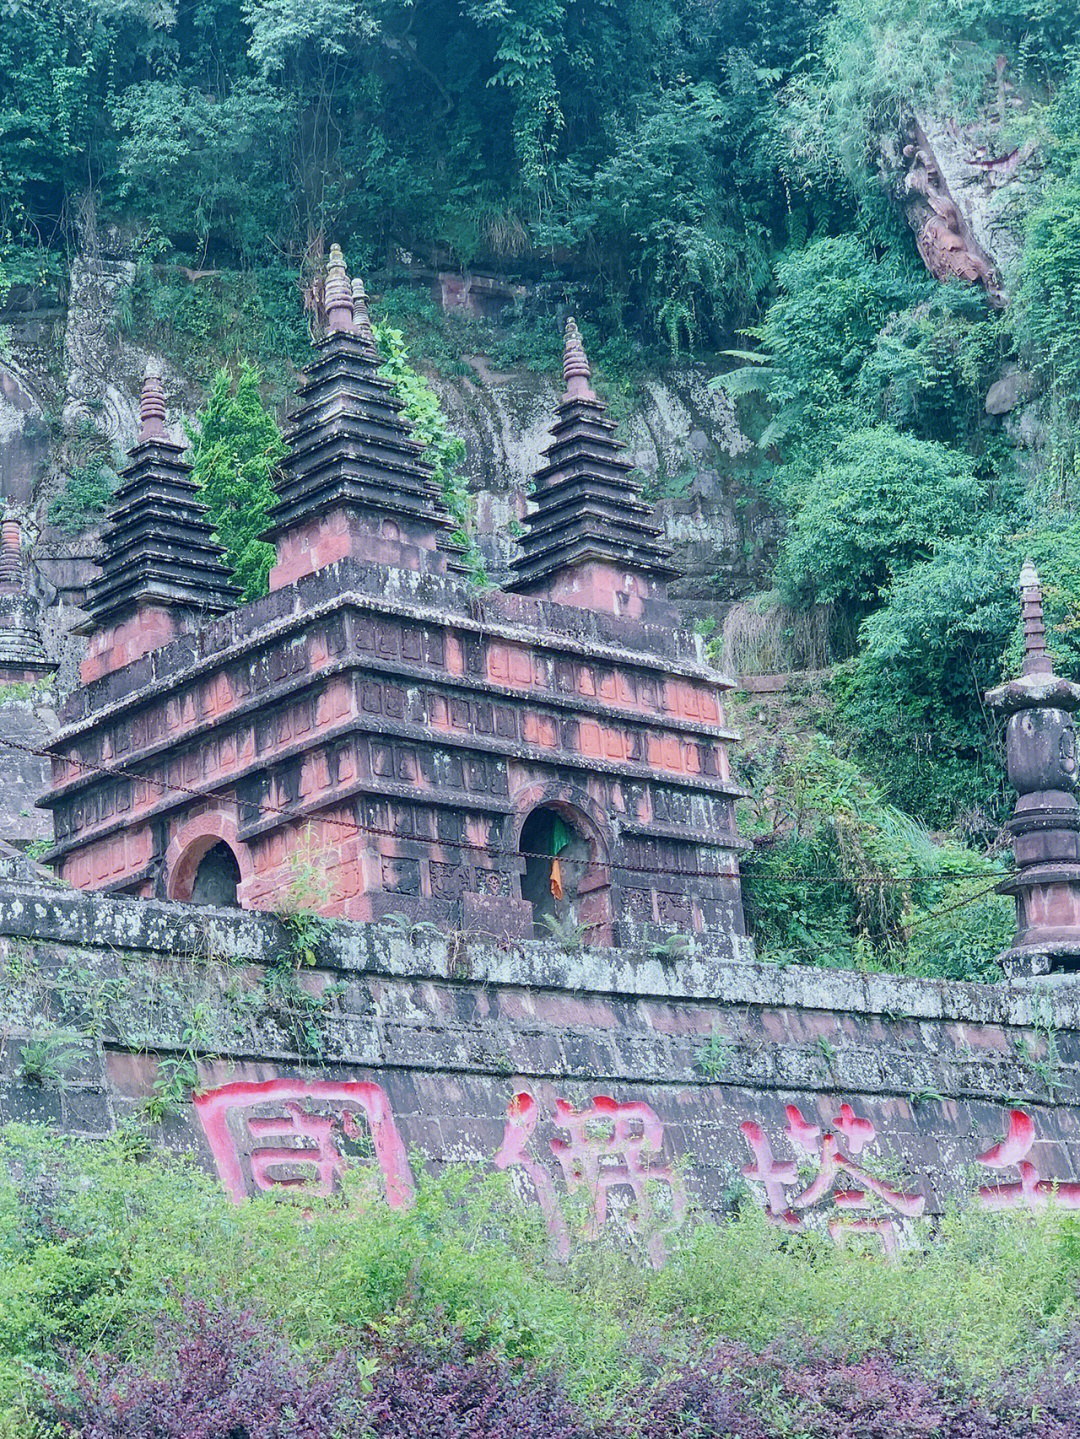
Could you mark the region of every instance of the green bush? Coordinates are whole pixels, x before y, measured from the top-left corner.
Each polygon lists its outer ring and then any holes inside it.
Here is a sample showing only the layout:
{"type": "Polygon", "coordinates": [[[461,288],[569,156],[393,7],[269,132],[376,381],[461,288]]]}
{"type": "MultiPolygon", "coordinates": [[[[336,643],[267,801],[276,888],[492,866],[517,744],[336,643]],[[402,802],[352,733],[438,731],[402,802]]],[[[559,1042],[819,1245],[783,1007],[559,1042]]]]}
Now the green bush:
{"type": "Polygon", "coordinates": [[[957,979],[996,980],[1002,976],[994,958],[1010,943],[1014,925],[1012,902],[992,894],[1002,869],[959,843],[937,839],[886,799],[882,789],[820,738],[745,758],[741,766],[752,795],[741,816],[743,830],[756,846],[742,863],[744,911],[760,957],[766,961],[868,969],[957,979]]]}
{"type": "Polygon", "coordinates": [[[73,466],[64,487],[50,503],[48,517],[50,522],[71,535],[79,533],[98,521],[105,512],[119,481],[116,468],[102,455],[90,457],[87,463],[73,466]]]}
{"type": "Polygon", "coordinates": [[[191,432],[191,456],[194,478],[200,489],[216,536],[224,551],[225,560],[246,601],[267,593],[268,576],[275,559],[275,547],[262,538],[276,499],[274,478],[287,450],[273,413],[261,402],[259,370],[243,360],[235,377],[226,367],[214,375],[209,395],[191,432]]]}
{"type": "Polygon", "coordinates": [[[1071,679],[1080,675],[1080,523],[1075,521],[975,539],[957,539],[943,543],[932,558],[917,564],[895,580],[882,605],[861,627],[859,654],[838,677],[838,714],[866,763],[873,763],[886,793],[932,825],[945,826],[963,817],[975,829],[992,829],[1010,804],[1004,781],[1000,737],[982,695],[1004,676],[1018,673],[1022,656],[1017,579],[1024,558],[1034,558],[1043,581],[1049,648],[1059,672],[1071,679]]]}
{"type": "Polygon", "coordinates": [[[438,1180],[420,1176],[416,1208],[393,1212],[375,1197],[363,1170],[353,1171],[343,1200],[306,1199],[303,1206],[263,1198],[234,1207],[215,1180],[186,1161],[136,1147],[129,1136],[99,1142],[55,1138],[39,1130],[9,1124],[0,1137],[0,1392],[11,1434],[33,1433],[25,1421],[35,1391],[34,1368],[54,1372],[68,1364],[63,1345],[81,1356],[100,1348],[135,1357],[152,1353],[162,1313],[176,1314],[185,1295],[253,1309],[304,1351],[329,1355],[374,1323],[385,1339],[454,1329],[512,1359],[562,1371],[574,1396],[598,1406],[633,1387],[659,1334],[671,1369],[701,1342],[725,1336],[759,1346],[792,1333],[830,1341],[844,1349],[891,1348],[912,1361],[945,1363],[966,1383],[984,1383],[1019,1361],[1037,1362],[1076,1314],[1080,1257],[1075,1220],[1056,1212],[1016,1216],[955,1209],[935,1228],[917,1224],[914,1244],[890,1264],[872,1247],[839,1248],[821,1231],[795,1236],[769,1226],[753,1204],[717,1223],[695,1216],[672,1242],[669,1264],[658,1272],[613,1241],[614,1225],[596,1243],[579,1242],[567,1267],[552,1262],[540,1211],[515,1199],[506,1176],[480,1177],[454,1165],[438,1180]]]}
{"type": "Polygon", "coordinates": [[[964,453],[881,426],[846,434],[838,443],[834,456],[819,467],[807,484],[789,530],[777,568],[780,589],[790,601],[837,603],[857,614],[878,604],[890,583],[918,561],[929,559],[935,547],[948,538],[966,534],[978,527],[988,491],[964,453]]]}

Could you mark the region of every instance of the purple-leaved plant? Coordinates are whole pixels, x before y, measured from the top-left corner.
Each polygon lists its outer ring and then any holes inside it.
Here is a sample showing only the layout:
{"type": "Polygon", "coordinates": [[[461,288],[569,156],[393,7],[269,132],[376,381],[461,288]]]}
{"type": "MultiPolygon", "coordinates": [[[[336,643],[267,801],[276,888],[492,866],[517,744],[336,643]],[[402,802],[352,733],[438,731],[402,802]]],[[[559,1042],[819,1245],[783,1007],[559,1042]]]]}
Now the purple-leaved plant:
{"type": "Polygon", "coordinates": [[[473,1353],[457,1338],[434,1344],[361,1341],[324,1363],[300,1356],[265,1323],[247,1314],[189,1301],[178,1320],[163,1322],[156,1355],[141,1364],[103,1355],[76,1367],[69,1397],[51,1397],[55,1416],[71,1439],[788,1439],[794,1435],[820,1439],[1076,1439],[1080,1431],[1080,1327],[1068,1333],[1036,1373],[1005,1375],[985,1398],[943,1373],[920,1369],[881,1352],[848,1357],[807,1341],[787,1340],[756,1354],[743,1344],[722,1342],[671,1372],[642,1384],[616,1412],[602,1419],[570,1401],[558,1380],[523,1371],[490,1353],[473,1353]]]}

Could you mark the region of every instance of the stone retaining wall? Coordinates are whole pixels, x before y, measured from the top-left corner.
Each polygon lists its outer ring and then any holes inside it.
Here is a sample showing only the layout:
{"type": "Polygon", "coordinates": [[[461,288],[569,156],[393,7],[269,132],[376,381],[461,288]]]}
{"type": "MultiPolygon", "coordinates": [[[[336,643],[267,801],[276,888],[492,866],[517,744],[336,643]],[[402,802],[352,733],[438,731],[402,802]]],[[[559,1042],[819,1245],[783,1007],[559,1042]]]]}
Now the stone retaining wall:
{"type": "Polygon", "coordinates": [[[716,1212],[749,1185],[778,1221],[795,1227],[813,1215],[837,1229],[870,1228],[888,1244],[906,1218],[982,1183],[985,1204],[1037,1204],[1057,1182],[1061,1201],[1080,1206],[1080,985],[1070,977],[990,987],[731,961],[700,945],[692,955],[597,950],[568,953],[546,941],[497,946],[455,934],[341,923],[319,944],[316,965],[293,966],[312,933],[291,934],[266,916],[88,895],[45,885],[0,860],[0,1118],[45,1120],[73,1133],[101,1135],[148,1112],[164,1142],[196,1151],[236,1196],[299,1178],[331,1189],[346,1162],[378,1164],[393,1202],[407,1202],[419,1151],[430,1166],[460,1160],[512,1169],[524,1192],[547,1206],[559,1244],[558,1194],[585,1184],[601,1220],[609,1193],[616,1213],[665,1219],[689,1197],[716,1212]],[[40,1062],[52,1034],[79,1031],[79,1056],[60,1077],[40,1062]],[[187,1081],[197,1074],[202,1097],[193,1102],[187,1081]]]}

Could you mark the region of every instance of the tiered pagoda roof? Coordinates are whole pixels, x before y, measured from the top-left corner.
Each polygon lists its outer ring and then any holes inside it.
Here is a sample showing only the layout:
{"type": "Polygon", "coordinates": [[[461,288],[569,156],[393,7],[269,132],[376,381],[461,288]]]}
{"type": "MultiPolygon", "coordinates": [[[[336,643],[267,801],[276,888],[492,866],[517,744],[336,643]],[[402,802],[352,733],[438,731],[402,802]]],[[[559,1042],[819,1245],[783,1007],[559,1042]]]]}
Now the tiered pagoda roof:
{"type": "Polygon", "coordinates": [[[37,600],[29,593],[27,568],[23,554],[21,525],[14,519],[6,519],[0,527],[0,677],[14,677],[30,679],[54,669],[45,652],[39,620],[40,612],[37,600]]]}
{"type": "Polygon", "coordinates": [[[577,324],[572,317],[566,321],[564,364],[566,389],[559,406],[545,465],[535,474],[534,507],[525,517],[520,556],[515,559],[511,588],[525,590],[545,582],[553,573],[593,560],[607,561],[665,581],[679,574],[650,505],[645,502],[606,408],[590,386],[591,372],[577,324]]]}
{"type": "Polygon", "coordinates": [[[340,246],[332,245],[323,298],[328,322],[325,337],[317,343],[315,355],[302,372],[297,405],[288,418],[285,435],[289,449],[277,487],[279,498],[265,536],[272,541],[294,526],[333,509],[353,510],[377,528],[390,517],[403,525],[403,533],[434,530],[438,547],[449,555],[456,552],[448,537],[455,524],[446,511],[431,467],[422,458],[424,446],[415,439],[390,381],[378,374],[383,362],[374,342],[362,282],[350,284],[340,246]]]}
{"type": "Polygon", "coordinates": [[[87,608],[92,618],[84,630],[99,630],[132,612],[140,603],[179,606],[213,614],[222,613],[238,601],[239,591],[229,578],[183,449],[169,437],[165,424],[165,403],[160,378],[149,373],[143,383],[140,402],[140,434],[111,505],[103,534],[102,573],[90,586],[87,608]]]}

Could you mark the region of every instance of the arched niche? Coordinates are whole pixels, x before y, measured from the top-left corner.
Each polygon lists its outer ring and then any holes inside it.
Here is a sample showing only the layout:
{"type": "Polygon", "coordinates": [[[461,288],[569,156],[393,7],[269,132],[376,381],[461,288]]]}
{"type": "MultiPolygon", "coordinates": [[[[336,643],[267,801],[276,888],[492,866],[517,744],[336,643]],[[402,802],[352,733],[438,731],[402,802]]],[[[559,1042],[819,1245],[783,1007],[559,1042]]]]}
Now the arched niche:
{"type": "Polygon", "coordinates": [[[603,945],[611,942],[612,924],[608,849],[603,834],[583,809],[564,799],[554,797],[542,800],[523,813],[518,832],[517,848],[521,862],[520,897],[532,905],[534,934],[537,938],[578,937],[588,945],[603,945]]]}
{"type": "Polygon", "coordinates": [[[173,838],[166,853],[165,872],[166,895],[170,900],[221,907],[243,907],[243,886],[252,869],[247,847],[238,840],[235,823],[230,816],[220,813],[199,815],[187,822],[173,838]]]}

